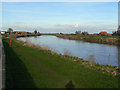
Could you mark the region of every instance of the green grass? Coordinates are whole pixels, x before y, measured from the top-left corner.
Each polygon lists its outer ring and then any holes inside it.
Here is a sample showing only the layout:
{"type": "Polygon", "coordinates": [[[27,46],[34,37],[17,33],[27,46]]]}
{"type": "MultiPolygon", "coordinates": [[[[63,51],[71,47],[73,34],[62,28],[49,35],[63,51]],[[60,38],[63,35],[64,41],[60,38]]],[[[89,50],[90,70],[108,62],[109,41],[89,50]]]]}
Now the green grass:
{"type": "Polygon", "coordinates": [[[88,42],[95,43],[108,44],[116,45],[120,45],[120,42],[118,41],[120,37],[120,36],[108,36],[94,35],[81,35],[77,34],[79,35],[74,34],[74,35],[69,34],[65,34],[61,35],[62,34],[56,34],[57,37],[65,38],[73,40],[83,40],[88,42]]]}
{"type": "Polygon", "coordinates": [[[10,47],[9,43],[9,39],[3,38],[3,42],[5,50],[6,58],[6,87],[9,88],[64,88],[68,87],[83,88],[117,88],[118,86],[118,78],[116,77],[105,74],[103,74],[99,71],[91,70],[93,69],[86,68],[78,63],[73,62],[66,58],[66,59],[61,57],[60,55],[53,55],[46,50],[39,50],[39,49],[26,46],[22,46],[24,45],[21,43],[16,42],[16,40],[12,40],[12,46],[10,47]]]}

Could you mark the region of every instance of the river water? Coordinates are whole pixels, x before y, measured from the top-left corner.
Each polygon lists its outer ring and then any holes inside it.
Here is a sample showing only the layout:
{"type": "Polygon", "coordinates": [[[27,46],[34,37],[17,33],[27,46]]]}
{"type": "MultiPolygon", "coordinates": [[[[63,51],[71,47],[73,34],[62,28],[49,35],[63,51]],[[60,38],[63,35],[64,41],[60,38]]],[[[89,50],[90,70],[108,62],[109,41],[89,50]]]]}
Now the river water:
{"type": "Polygon", "coordinates": [[[91,60],[99,64],[105,65],[109,64],[110,65],[118,66],[118,48],[120,48],[120,47],[113,45],[98,44],[94,43],[84,42],[86,41],[71,40],[59,38],[55,36],[43,35],[42,36],[32,37],[30,37],[18,38],[18,40],[26,41],[27,40],[33,43],[38,44],[42,46],[48,47],[50,50],[52,47],[52,51],[54,51],[60,53],[64,55],[64,54],[66,55],[75,56],[86,59],[87,60],[91,60]]]}

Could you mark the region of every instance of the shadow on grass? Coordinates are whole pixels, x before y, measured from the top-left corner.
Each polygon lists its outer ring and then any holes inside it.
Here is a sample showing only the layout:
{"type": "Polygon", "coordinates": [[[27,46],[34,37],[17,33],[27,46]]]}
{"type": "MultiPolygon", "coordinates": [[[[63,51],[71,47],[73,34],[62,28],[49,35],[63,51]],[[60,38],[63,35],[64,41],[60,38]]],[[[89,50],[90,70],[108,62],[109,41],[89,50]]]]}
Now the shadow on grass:
{"type": "Polygon", "coordinates": [[[74,90],[75,88],[75,87],[72,82],[73,81],[69,81],[65,86],[67,90],[74,90]]]}
{"type": "MultiPolygon", "coordinates": [[[[5,66],[6,70],[5,74],[6,72],[6,81],[5,85],[6,83],[6,88],[36,88],[36,86],[33,80],[26,67],[24,63],[14,51],[9,45],[7,42],[7,40],[3,39],[4,48],[5,48],[6,61],[5,66]]],[[[17,48],[19,48],[18,46],[17,48]]]]}

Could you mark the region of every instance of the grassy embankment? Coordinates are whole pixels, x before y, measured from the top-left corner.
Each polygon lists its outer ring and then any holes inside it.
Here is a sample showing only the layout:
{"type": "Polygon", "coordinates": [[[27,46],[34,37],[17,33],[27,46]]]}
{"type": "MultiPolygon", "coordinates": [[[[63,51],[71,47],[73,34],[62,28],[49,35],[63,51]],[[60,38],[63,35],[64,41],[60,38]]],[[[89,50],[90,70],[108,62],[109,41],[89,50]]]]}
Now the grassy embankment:
{"type": "Polygon", "coordinates": [[[120,45],[120,39],[119,41],[120,36],[108,36],[94,35],[80,35],[72,34],[74,35],[68,34],[62,34],[64,35],[60,34],[56,34],[57,37],[68,39],[73,40],[83,40],[88,42],[95,43],[108,44],[116,45],[120,45]]]}
{"type": "MultiPolygon", "coordinates": [[[[9,41],[11,39],[7,38],[3,38],[3,42],[5,50],[6,58],[6,87],[9,88],[63,88],[67,87],[84,88],[107,88],[118,87],[118,77],[116,76],[109,75],[109,73],[105,73],[103,74],[101,70],[99,70],[95,69],[96,66],[100,67],[106,72],[103,65],[98,65],[94,66],[92,62],[92,64],[79,58],[71,57],[67,56],[63,56],[52,52],[48,50],[45,50],[39,47],[35,47],[34,45],[29,46],[25,43],[21,42],[19,42],[13,39],[12,41],[12,45],[10,48],[9,41]],[[94,69],[88,67],[92,65],[94,69]]],[[[114,71],[115,70],[111,71],[114,72],[114,71]]]]}

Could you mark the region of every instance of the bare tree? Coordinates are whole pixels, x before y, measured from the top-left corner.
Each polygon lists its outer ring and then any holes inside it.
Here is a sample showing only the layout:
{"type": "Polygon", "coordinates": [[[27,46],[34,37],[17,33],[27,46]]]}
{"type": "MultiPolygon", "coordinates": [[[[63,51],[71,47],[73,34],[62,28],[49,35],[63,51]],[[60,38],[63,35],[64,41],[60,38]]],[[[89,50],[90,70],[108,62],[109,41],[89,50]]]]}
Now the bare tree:
{"type": "Polygon", "coordinates": [[[12,28],[8,28],[7,32],[10,34],[12,31],[13,33],[13,29],[12,28]]]}
{"type": "Polygon", "coordinates": [[[81,34],[81,31],[76,31],[75,34],[81,34]]]}

